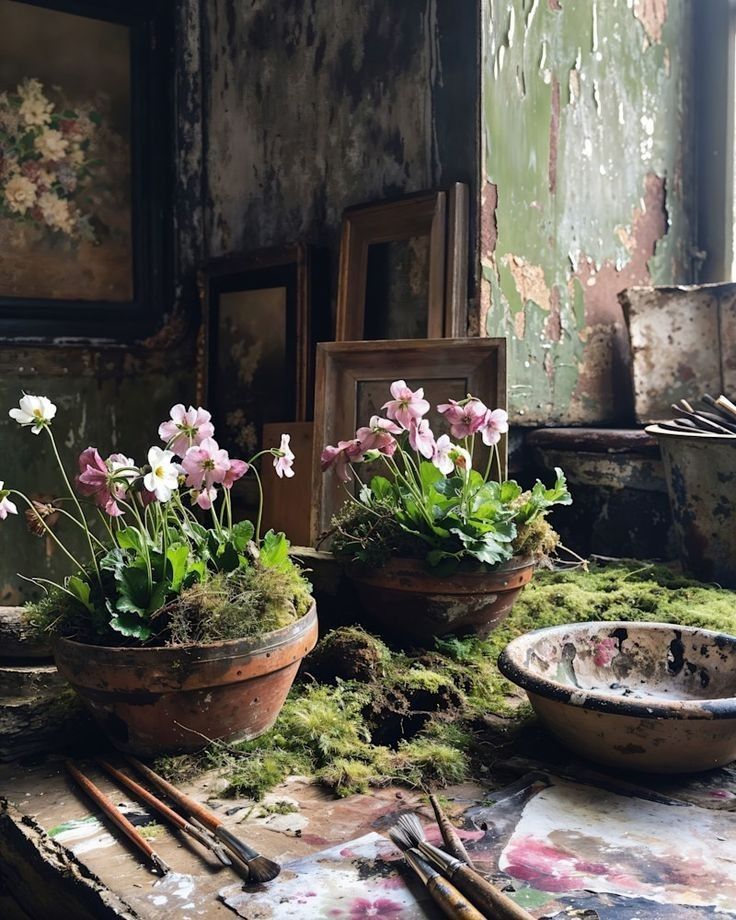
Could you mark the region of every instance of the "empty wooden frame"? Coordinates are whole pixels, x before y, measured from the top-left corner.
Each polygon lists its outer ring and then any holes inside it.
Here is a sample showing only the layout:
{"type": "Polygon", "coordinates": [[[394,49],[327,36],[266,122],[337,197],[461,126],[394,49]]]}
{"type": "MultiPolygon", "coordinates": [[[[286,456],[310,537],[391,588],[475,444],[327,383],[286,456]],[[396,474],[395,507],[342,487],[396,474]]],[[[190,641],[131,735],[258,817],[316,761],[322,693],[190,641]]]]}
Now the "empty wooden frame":
{"type": "Polygon", "coordinates": [[[391,201],[353,207],[343,213],[337,305],[336,341],[408,338],[439,338],[465,335],[467,317],[468,232],[468,188],[457,182],[450,190],[425,192],[391,201]],[[392,309],[391,295],[400,297],[400,309],[392,309]]]}
{"type": "MultiPolygon", "coordinates": [[[[332,343],[322,343],[317,346],[311,536],[313,543],[329,529],[331,518],[347,496],[333,469],[322,475],[320,468],[320,456],[323,446],[351,438],[359,425],[367,424],[370,414],[382,414],[381,406],[389,397],[389,384],[398,378],[404,378],[412,388],[423,386],[432,408],[429,418],[436,436],[446,431],[444,420],[436,411],[436,405],[450,398],[461,399],[469,393],[480,398],[490,407],[506,408],[506,342],[502,337],[435,340],[402,340],[332,343]]],[[[506,467],[506,438],[499,445],[502,467],[506,467]]],[[[476,465],[484,469],[488,453],[478,452],[476,465]]]]}

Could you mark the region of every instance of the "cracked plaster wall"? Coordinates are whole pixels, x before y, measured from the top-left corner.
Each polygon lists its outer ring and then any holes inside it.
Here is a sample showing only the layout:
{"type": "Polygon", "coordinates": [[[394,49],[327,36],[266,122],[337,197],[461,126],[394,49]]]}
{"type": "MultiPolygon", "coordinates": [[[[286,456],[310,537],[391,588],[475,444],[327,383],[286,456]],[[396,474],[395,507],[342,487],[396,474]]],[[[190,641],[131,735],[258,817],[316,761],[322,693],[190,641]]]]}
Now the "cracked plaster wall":
{"type": "Polygon", "coordinates": [[[691,168],[688,122],[689,0],[484,0],[482,31],[483,84],[482,88],[481,327],[487,334],[509,336],[510,414],[518,425],[626,423],[632,421],[627,338],[617,292],[634,284],[692,281],[690,204],[691,168]]]}

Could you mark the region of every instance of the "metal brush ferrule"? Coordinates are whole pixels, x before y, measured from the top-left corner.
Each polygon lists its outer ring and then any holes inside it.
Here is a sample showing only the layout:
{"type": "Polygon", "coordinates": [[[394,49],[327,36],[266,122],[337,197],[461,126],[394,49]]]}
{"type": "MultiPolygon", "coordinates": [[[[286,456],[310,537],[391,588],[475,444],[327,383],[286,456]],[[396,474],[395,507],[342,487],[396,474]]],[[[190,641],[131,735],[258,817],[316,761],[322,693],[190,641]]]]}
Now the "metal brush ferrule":
{"type": "Polygon", "coordinates": [[[421,854],[427,858],[431,864],[448,876],[452,876],[455,872],[465,864],[460,860],[432,844],[426,841],[421,841],[418,845],[421,854]]]}
{"type": "Polygon", "coordinates": [[[155,866],[158,872],[163,876],[167,875],[171,870],[171,869],[160,856],[153,851],[150,855],[151,860],[155,866]]]}

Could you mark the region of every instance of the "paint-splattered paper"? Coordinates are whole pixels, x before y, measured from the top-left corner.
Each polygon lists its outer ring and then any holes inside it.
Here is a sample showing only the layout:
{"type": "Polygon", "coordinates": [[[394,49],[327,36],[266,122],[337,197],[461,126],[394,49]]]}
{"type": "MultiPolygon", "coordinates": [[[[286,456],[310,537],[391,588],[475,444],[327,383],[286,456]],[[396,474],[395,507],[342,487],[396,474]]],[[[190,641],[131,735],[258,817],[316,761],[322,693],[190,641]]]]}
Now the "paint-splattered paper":
{"type": "Polygon", "coordinates": [[[712,908],[724,913],[736,913],[736,815],[682,805],[672,805],[562,781],[536,792],[524,805],[520,818],[500,855],[499,868],[512,879],[523,881],[535,889],[552,893],[568,893],[582,890],[639,899],[663,905],[712,908]]]}
{"type": "Polygon", "coordinates": [[[363,920],[369,918],[380,920],[424,920],[438,916],[433,905],[422,888],[410,890],[398,868],[400,862],[398,852],[389,840],[374,832],[355,840],[314,854],[286,865],[277,880],[257,891],[245,890],[237,883],[219,891],[219,898],[240,916],[249,920],[293,920],[297,916],[314,920],[363,920]]]}

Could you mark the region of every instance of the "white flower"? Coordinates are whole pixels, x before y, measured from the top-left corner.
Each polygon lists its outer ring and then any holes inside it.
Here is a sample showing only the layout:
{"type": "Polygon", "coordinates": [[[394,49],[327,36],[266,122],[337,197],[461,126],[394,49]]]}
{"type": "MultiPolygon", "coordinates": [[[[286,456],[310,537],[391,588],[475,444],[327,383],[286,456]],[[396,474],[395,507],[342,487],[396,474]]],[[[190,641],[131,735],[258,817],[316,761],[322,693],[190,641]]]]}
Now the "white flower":
{"type": "Polygon", "coordinates": [[[60,131],[51,129],[47,129],[34,139],[34,147],[46,160],[55,161],[61,160],[65,155],[68,146],[68,142],[60,131]]]}
{"type": "Polygon", "coordinates": [[[294,476],[293,463],[295,456],[290,447],[290,434],[282,434],[281,437],[280,447],[275,454],[274,467],[277,475],[282,479],[285,475],[288,479],[294,476]]]}
{"type": "Polygon", "coordinates": [[[21,175],[15,175],[8,182],[4,191],[5,198],[9,208],[15,213],[23,214],[35,203],[37,191],[36,187],[32,181],[26,177],[21,175]]]}
{"type": "Polygon", "coordinates": [[[47,191],[41,194],[38,200],[38,205],[45,221],[50,227],[60,230],[68,234],[72,233],[74,229],[74,223],[73,218],[70,212],[68,202],[60,198],[52,192],[47,191]]]}
{"type": "Polygon", "coordinates": [[[50,122],[54,106],[44,97],[42,84],[37,79],[29,79],[17,87],[18,93],[22,100],[19,113],[25,124],[30,127],[42,127],[50,122]]]}
{"type": "Polygon", "coordinates": [[[56,414],[57,408],[47,397],[24,394],[20,401],[18,409],[12,409],[8,412],[10,417],[23,426],[32,426],[33,433],[37,434],[52,421],[56,414]]]}
{"type": "Polygon", "coordinates": [[[433,465],[439,469],[443,474],[448,475],[453,472],[454,466],[453,460],[450,457],[450,452],[454,446],[451,440],[447,434],[443,434],[435,442],[432,460],[433,465]]]}
{"type": "Polygon", "coordinates": [[[169,501],[173,493],[178,487],[179,465],[172,461],[175,455],[172,451],[165,450],[153,445],[148,452],[148,460],[151,470],[144,478],[144,485],[147,490],[155,494],[158,501],[163,502],[169,501]]]}
{"type": "Polygon", "coordinates": [[[9,514],[17,514],[18,512],[15,503],[8,498],[9,492],[4,489],[4,482],[0,480],[0,520],[5,520],[9,514]]]}
{"type": "Polygon", "coordinates": [[[85,152],[77,145],[72,145],[72,149],[69,151],[67,159],[73,166],[78,167],[82,165],[85,161],[85,152]]]}

